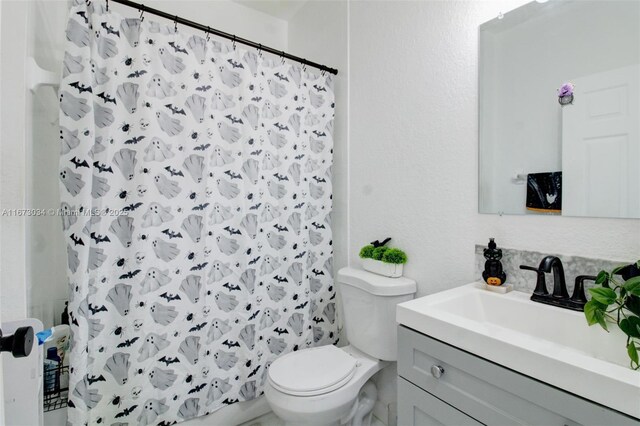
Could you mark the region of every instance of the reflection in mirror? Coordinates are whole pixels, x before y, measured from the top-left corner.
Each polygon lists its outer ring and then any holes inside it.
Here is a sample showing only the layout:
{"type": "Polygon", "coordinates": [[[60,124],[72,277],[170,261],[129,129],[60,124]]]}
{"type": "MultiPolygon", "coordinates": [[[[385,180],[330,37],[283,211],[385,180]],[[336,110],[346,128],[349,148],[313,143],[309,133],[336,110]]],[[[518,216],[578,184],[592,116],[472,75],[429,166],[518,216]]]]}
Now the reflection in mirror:
{"type": "Polygon", "coordinates": [[[518,214],[558,214],[573,216],[640,218],[640,0],[552,0],[546,3],[532,2],[480,26],[480,146],[479,209],[481,213],[518,214]]]}

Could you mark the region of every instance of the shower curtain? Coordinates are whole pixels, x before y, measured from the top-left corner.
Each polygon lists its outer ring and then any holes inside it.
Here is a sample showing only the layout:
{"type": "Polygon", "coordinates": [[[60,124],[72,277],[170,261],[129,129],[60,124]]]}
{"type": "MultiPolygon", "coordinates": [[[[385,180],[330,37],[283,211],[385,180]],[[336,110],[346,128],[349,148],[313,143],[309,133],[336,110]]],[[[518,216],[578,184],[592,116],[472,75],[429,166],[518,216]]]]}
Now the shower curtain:
{"type": "Polygon", "coordinates": [[[336,343],[335,289],[332,282],[331,178],[334,101],[332,77],[225,43],[146,19],[125,18],[107,10],[103,2],[77,0],[71,9],[66,32],[67,42],[60,93],[60,173],[63,225],[67,246],[72,338],[69,416],[71,424],[167,424],[207,414],[229,404],[252,399],[262,394],[269,365],[280,355],[311,346],[336,343]]]}

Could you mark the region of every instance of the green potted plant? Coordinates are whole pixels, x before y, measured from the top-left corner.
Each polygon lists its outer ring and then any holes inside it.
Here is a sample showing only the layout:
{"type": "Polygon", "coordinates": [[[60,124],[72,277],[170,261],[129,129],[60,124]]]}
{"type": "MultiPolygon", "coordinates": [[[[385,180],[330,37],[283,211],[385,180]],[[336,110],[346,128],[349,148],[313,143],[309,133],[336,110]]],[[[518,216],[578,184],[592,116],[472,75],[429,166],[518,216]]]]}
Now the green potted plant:
{"type": "Polygon", "coordinates": [[[584,314],[589,325],[599,324],[604,330],[608,331],[608,324],[612,323],[617,325],[626,337],[626,348],[630,363],[630,367],[635,370],[640,370],[640,260],[633,264],[620,266],[610,272],[602,271],[598,274],[595,288],[588,289],[592,299],[584,306],[584,314]]]}
{"type": "Polygon", "coordinates": [[[363,268],[370,272],[389,277],[398,277],[402,276],[403,270],[403,266],[407,261],[407,255],[401,250],[397,248],[392,248],[385,246],[389,239],[380,243],[377,241],[363,247],[360,251],[360,257],[362,261],[363,268]]]}

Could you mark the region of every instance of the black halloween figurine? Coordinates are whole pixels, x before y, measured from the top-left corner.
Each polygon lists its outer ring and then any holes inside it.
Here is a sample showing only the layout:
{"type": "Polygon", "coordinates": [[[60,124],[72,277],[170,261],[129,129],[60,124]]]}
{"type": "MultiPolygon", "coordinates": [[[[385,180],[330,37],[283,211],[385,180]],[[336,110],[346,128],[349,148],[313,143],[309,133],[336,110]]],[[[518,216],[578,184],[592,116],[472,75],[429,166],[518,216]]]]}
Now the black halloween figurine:
{"type": "Polygon", "coordinates": [[[501,286],[506,280],[506,274],[503,270],[500,260],[502,257],[502,250],[497,248],[494,238],[490,238],[488,247],[484,249],[483,254],[486,259],[485,266],[482,276],[487,284],[495,286],[501,286]]]}
{"type": "Polygon", "coordinates": [[[391,239],[392,238],[388,237],[381,242],[378,240],[371,242],[370,244],[375,248],[381,247],[386,245],[391,239]]]}

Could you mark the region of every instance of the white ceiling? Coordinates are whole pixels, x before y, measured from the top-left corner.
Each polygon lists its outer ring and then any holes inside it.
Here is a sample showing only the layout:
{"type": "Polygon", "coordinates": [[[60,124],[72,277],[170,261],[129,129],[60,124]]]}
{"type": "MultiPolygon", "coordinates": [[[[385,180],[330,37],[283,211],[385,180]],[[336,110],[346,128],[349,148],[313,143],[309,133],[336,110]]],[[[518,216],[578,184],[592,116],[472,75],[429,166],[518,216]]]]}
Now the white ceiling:
{"type": "Polygon", "coordinates": [[[231,0],[247,7],[260,11],[277,18],[289,21],[309,0],[231,0]]]}

